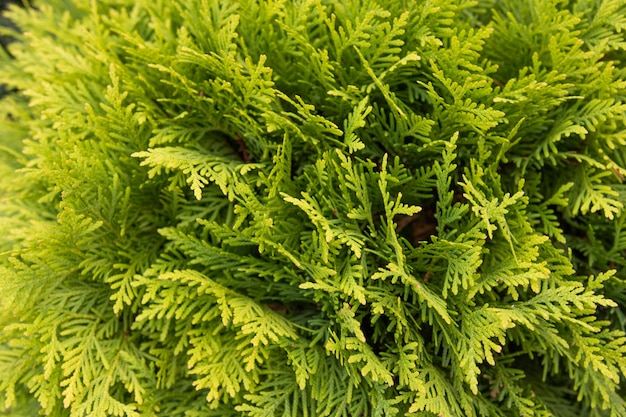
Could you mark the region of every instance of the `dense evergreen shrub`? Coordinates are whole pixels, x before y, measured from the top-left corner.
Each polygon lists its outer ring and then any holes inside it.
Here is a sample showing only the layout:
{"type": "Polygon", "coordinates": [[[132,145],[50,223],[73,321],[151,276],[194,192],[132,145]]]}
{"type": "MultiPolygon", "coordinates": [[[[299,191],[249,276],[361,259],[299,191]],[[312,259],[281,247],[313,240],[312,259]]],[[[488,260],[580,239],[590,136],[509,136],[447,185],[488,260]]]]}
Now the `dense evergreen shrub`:
{"type": "MultiPolygon", "coordinates": [[[[6,55],[6,48],[12,39],[2,33],[6,28],[15,28],[11,21],[1,14],[5,11],[4,10],[13,2],[10,0],[0,0],[0,49],[4,49],[3,50],[6,55]]],[[[0,83],[0,98],[6,94],[6,87],[0,83]]]]}
{"type": "Polygon", "coordinates": [[[625,58],[626,2],[622,0],[188,0],[51,0],[9,13],[20,29],[2,62],[0,80],[16,92],[0,101],[0,234],[0,388],[5,415],[96,416],[601,416],[626,417],[626,209],[626,79],[625,58]]]}

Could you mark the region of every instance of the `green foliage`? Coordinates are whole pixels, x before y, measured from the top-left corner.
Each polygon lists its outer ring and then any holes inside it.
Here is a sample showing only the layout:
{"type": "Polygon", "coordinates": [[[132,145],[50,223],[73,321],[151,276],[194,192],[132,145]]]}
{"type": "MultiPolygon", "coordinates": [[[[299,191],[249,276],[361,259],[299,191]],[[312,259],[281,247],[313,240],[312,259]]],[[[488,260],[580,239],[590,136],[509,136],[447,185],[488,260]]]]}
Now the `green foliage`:
{"type": "Polygon", "coordinates": [[[35,7],[13,8],[8,15],[20,28],[2,60],[0,80],[14,91],[0,101],[0,233],[0,415],[97,416],[235,416],[606,417],[626,416],[626,71],[626,2],[622,0],[347,0],[193,0],[189,1],[51,0],[35,7]]]}

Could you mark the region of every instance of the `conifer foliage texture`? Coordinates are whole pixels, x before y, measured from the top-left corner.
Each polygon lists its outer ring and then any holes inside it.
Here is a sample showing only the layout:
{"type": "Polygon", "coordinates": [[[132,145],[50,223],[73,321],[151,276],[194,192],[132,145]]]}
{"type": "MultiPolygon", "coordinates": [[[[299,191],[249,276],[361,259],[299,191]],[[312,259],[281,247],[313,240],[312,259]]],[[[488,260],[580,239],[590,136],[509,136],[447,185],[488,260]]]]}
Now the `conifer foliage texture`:
{"type": "Polygon", "coordinates": [[[456,417],[491,416],[626,417],[626,187],[626,0],[51,0],[9,12],[17,26],[16,41],[3,51],[0,79],[13,92],[0,101],[0,412],[12,416],[251,416],[393,416],[456,417]]]}

